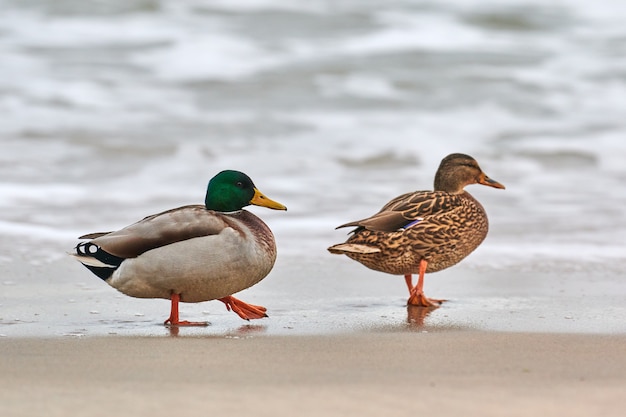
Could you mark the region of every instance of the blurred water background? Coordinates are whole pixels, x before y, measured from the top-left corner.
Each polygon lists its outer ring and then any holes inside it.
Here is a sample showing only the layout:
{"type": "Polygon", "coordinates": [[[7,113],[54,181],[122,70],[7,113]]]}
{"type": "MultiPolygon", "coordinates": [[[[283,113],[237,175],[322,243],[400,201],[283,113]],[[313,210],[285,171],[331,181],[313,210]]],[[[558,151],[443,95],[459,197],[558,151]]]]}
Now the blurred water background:
{"type": "MultiPolygon", "coordinates": [[[[480,289],[480,279],[457,279],[457,275],[489,276],[523,305],[528,294],[540,294],[537,306],[561,293],[571,296],[566,305],[606,303],[590,316],[612,318],[607,330],[625,332],[626,285],[624,281],[626,230],[626,3],[619,1],[457,0],[435,1],[387,0],[188,0],[179,2],[152,0],[0,0],[0,325],[0,334],[20,334],[30,321],[34,334],[59,334],[45,311],[31,312],[45,304],[60,317],[73,317],[68,308],[87,293],[99,308],[81,306],[95,316],[114,298],[119,305],[147,306],[150,301],[122,297],[65,256],[81,233],[118,229],[147,215],[177,206],[202,202],[207,181],[222,168],[246,171],[264,193],[288,206],[288,213],[252,208],[275,230],[280,256],[274,272],[259,286],[258,295],[289,309],[289,301],[275,295],[280,286],[309,291],[313,303],[349,295],[355,299],[345,304],[372,306],[381,290],[400,305],[405,289],[401,278],[386,277],[326,252],[326,247],[345,238],[345,231],[333,231],[336,225],[372,214],[392,197],[409,190],[430,189],[437,165],[447,153],[464,152],[474,156],[488,175],[508,186],[505,192],[475,185],[469,188],[490,213],[491,232],[484,244],[455,270],[441,272],[443,289],[458,291],[459,300],[480,289]],[[555,279],[545,287],[531,278],[539,273],[555,279]],[[358,291],[360,285],[373,288],[369,299],[358,291]]],[[[476,304],[510,305],[495,295],[476,304]]],[[[426,285],[437,292],[438,275],[431,276],[426,285]]],[[[168,311],[164,301],[155,301],[164,317],[168,311]]],[[[574,312],[554,313],[571,321],[574,312]]],[[[581,327],[588,330],[598,323],[592,320],[581,327]]]]}

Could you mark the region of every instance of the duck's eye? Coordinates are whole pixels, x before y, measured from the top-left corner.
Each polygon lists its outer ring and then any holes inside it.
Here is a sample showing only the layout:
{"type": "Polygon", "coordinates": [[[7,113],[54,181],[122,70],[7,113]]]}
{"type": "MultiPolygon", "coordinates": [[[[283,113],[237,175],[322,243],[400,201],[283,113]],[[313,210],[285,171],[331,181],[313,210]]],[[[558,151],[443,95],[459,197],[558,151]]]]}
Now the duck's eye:
{"type": "Polygon", "coordinates": [[[237,187],[242,188],[243,188],[243,183],[240,181],[239,180],[236,184],[237,187]]]}

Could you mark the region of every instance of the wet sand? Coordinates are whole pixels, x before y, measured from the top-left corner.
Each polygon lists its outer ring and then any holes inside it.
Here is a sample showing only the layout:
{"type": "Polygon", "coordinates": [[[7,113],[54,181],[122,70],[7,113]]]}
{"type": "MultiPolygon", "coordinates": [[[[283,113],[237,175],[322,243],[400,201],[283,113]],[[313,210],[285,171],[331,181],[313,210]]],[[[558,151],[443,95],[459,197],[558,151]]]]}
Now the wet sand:
{"type": "Polygon", "coordinates": [[[372,332],[345,335],[224,337],[100,337],[37,339],[30,338],[1,338],[0,387],[0,415],[5,416],[94,416],[131,415],[135,416],[208,415],[221,414],[267,416],[379,416],[383,415],[496,416],[622,416],[626,405],[626,336],[573,335],[506,333],[474,331],[399,333],[372,332]]]}
{"type": "MultiPolygon", "coordinates": [[[[206,327],[181,329],[181,336],[247,337],[251,335],[285,336],[351,334],[357,332],[435,332],[459,330],[476,330],[506,332],[626,335],[626,282],[619,271],[600,270],[596,264],[577,271],[560,270],[558,265],[551,265],[546,270],[524,271],[517,268],[498,270],[472,267],[468,262],[427,277],[425,288],[428,296],[449,300],[441,307],[434,310],[406,309],[407,290],[403,279],[369,270],[343,257],[329,255],[323,250],[308,257],[282,256],[267,279],[236,295],[242,300],[267,307],[270,318],[248,322],[243,321],[217,301],[181,305],[181,318],[194,321],[205,320],[211,324],[206,327]]],[[[161,324],[169,316],[169,300],[131,298],[114,290],[64,253],[61,246],[56,252],[59,256],[47,262],[29,263],[28,255],[12,254],[15,261],[0,266],[0,338],[28,337],[135,336],[169,336],[171,331],[161,324]]]]}

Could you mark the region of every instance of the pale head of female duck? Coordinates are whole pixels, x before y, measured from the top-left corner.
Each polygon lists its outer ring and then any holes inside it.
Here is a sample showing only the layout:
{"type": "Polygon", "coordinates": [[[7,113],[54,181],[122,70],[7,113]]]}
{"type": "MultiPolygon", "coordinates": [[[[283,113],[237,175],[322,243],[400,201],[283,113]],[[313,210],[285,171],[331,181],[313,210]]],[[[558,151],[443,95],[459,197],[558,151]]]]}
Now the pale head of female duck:
{"type": "Polygon", "coordinates": [[[503,185],[496,181],[489,178],[481,169],[475,159],[468,155],[457,153],[449,155],[442,160],[435,176],[434,185],[434,191],[444,191],[453,194],[458,194],[462,193],[465,186],[472,184],[480,184],[500,189],[506,189],[503,185]]]}
{"type": "Polygon", "coordinates": [[[232,170],[226,170],[220,172],[210,180],[207,189],[205,200],[205,205],[207,209],[221,212],[233,212],[241,210],[244,207],[252,204],[278,210],[288,210],[285,206],[268,198],[256,188],[250,177],[241,172],[232,170]]]}

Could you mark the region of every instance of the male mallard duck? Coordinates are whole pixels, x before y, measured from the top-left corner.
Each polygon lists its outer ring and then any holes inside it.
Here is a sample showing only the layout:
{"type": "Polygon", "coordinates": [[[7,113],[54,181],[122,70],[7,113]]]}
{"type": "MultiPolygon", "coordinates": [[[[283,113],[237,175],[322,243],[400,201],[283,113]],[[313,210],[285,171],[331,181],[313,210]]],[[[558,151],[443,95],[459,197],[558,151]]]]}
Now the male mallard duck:
{"type": "Polygon", "coordinates": [[[78,238],[90,240],[77,244],[74,256],[96,275],[113,287],[127,295],[140,298],[162,298],[171,300],[171,314],[164,324],[179,325],[207,325],[203,322],[179,321],[178,302],[199,302],[217,299],[245,320],[266,317],[265,307],[250,305],[231,296],[259,282],[272,270],[276,257],[276,248],[273,234],[264,221],[242,208],[251,204],[286,211],[285,206],[268,198],[259,191],[248,176],[241,172],[228,170],[218,173],[208,184],[204,205],[188,205],[153,215],[115,232],[87,234],[78,238]]]}
{"type": "Polygon", "coordinates": [[[480,203],[464,190],[465,185],[480,184],[501,189],[506,188],[501,184],[489,178],[480,168],[475,159],[466,154],[450,154],[442,160],[435,176],[434,191],[419,191],[403,194],[390,201],[376,214],[368,218],[343,224],[337,228],[356,227],[347,241],[327,248],[333,254],[344,254],[371,269],[396,275],[404,275],[410,295],[408,305],[433,306],[440,305],[444,300],[429,299],[423,293],[424,273],[439,271],[456,264],[477,248],[487,235],[488,223],[486,212],[480,203]],[[419,274],[418,284],[413,288],[412,276],[415,272],[419,274]]]}

